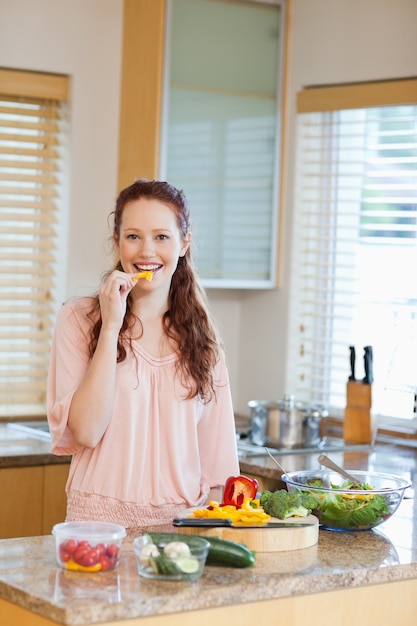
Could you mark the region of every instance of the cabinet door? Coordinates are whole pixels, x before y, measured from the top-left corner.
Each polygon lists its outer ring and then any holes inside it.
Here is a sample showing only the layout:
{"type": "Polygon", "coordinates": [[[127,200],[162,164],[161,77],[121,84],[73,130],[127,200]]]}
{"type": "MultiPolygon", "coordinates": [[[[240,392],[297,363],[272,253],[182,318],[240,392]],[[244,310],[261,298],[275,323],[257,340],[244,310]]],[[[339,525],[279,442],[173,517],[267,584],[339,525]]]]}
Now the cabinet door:
{"type": "Polygon", "coordinates": [[[44,466],[44,474],[43,478],[44,482],[43,505],[42,516],[42,534],[50,534],[54,524],[65,521],[67,500],[66,497],[65,487],[68,476],[69,468],[69,464],[56,464],[44,466]]]}
{"type": "Polygon", "coordinates": [[[36,467],[6,468],[0,469],[0,538],[6,538],[40,535],[42,531],[43,483],[43,466],[34,466],[36,467]]]}
{"type": "Polygon", "coordinates": [[[199,274],[205,287],[224,288],[271,288],[276,286],[276,274],[279,218],[280,173],[285,17],[283,0],[246,2],[201,0],[168,0],[166,51],[164,73],[161,178],[183,189],[190,203],[199,274]]]}

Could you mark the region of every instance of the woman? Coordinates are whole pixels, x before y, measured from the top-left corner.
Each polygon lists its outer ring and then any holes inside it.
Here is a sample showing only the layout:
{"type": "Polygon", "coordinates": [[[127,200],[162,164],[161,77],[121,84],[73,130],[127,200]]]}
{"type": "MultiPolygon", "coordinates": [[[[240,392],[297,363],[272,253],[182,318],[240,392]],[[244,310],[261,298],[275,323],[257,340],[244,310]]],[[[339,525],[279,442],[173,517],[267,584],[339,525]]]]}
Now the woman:
{"type": "Polygon", "coordinates": [[[228,476],[238,473],[234,419],[225,359],[207,309],[191,260],[189,210],[185,195],[166,182],[138,180],[119,194],[114,213],[113,241],[119,259],[115,268],[105,276],[97,296],[67,301],[58,316],[51,353],[48,383],[48,417],[55,454],[73,455],[67,485],[67,520],[101,520],[119,523],[127,527],[170,522],[186,508],[205,505],[210,499],[221,500],[221,488],[228,476]]]}

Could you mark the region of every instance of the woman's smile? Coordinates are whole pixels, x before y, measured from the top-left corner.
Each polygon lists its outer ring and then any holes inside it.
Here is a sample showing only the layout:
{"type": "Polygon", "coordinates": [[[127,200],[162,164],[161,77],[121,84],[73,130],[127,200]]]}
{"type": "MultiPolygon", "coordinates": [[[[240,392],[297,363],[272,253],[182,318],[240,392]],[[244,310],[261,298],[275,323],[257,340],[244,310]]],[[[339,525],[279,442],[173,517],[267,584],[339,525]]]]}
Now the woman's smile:
{"type": "Polygon", "coordinates": [[[157,274],[166,278],[168,287],[177,266],[179,257],[184,255],[189,244],[188,240],[183,240],[177,224],[175,213],[171,207],[154,199],[141,198],[127,204],[124,209],[118,245],[121,263],[125,271],[130,273],[147,271],[151,271],[154,278],[157,274]]]}

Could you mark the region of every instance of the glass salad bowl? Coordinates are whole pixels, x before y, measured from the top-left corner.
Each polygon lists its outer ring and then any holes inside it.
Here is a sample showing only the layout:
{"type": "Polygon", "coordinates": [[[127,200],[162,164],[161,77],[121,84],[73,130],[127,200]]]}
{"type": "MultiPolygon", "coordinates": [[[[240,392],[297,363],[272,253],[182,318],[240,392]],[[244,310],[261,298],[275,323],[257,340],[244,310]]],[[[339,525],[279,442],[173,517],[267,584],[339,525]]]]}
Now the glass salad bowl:
{"type": "Polygon", "coordinates": [[[404,496],[405,490],[411,486],[411,482],[404,478],[394,475],[364,471],[349,470],[349,474],[358,482],[352,484],[335,472],[330,470],[306,470],[283,474],[282,479],[286,484],[288,491],[300,491],[307,492],[313,496],[312,503],[312,513],[318,517],[321,528],[336,531],[356,531],[369,530],[388,520],[398,508],[404,496]]]}

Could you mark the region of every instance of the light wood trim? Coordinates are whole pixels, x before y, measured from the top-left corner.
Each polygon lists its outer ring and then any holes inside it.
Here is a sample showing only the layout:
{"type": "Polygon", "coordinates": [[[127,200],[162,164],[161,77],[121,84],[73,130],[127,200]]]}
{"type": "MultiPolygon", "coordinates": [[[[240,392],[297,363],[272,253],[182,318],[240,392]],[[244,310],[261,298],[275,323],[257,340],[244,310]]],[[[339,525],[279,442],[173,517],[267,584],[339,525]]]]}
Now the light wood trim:
{"type": "Polygon", "coordinates": [[[286,177],[286,158],[287,152],[286,148],[287,136],[286,128],[287,118],[287,100],[289,92],[288,86],[289,78],[290,50],[291,16],[291,0],[288,0],[282,7],[284,11],[285,20],[284,33],[285,43],[283,52],[284,56],[282,74],[282,88],[283,96],[281,99],[281,122],[280,129],[281,135],[280,158],[279,187],[278,212],[278,231],[277,244],[276,267],[276,275],[275,286],[279,288],[282,284],[282,273],[283,261],[282,263],[284,234],[283,235],[284,221],[285,183],[286,177]]]}
{"type": "Polygon", "coordinates": [[[120,118],[119,163],[118,185],[120,190],[142,176],[149,179],[157,177],[159,169],[159,150],[162,100],[162,87],[165,16],[165,0],[124,0],[122,71],[120,118]]]}
{"type": "MultiPolygon", "coordinates": [[[[114,621],[101,622],[96,626],[186,626],[214,626],[229,626],[234,623],[243,626],[269,626],[276,623],[292,626],[304,626],[314,616],[319,616],[320,626],[352,626],[352,624],[365,624],[369,626],[395,626],[399,623],[403,626],[415,626],[415,580],[405,580],[378,585],[374,585],[307,595],[301,595],[262,602],[246,603],[244,588],[235,605],[195,611],[195,610],[171,614],[114,621]]],[[[5,600],[0,599],[0,623],[16,626],[56,626],[56,622],[40,617],[5,600]]],[[[238,592],[231,590],[236,596],[238,592]]]]}
{"type": "Polygon", "coordinates": [[[297,113],[341,110],[346,109],[408,104],[417,104],[417,78],[399,80],[371,82],[365,83],[316,87],[308,87],[297,94],[297,113]]]}
{"type": "Polygon", "coordinates": [[[47,99],[53,99],[65,101],[69,99],[69,77],[65,75],[15,70],[0,68],[0,93],[3,95],[29,97],[47,99]]]}

